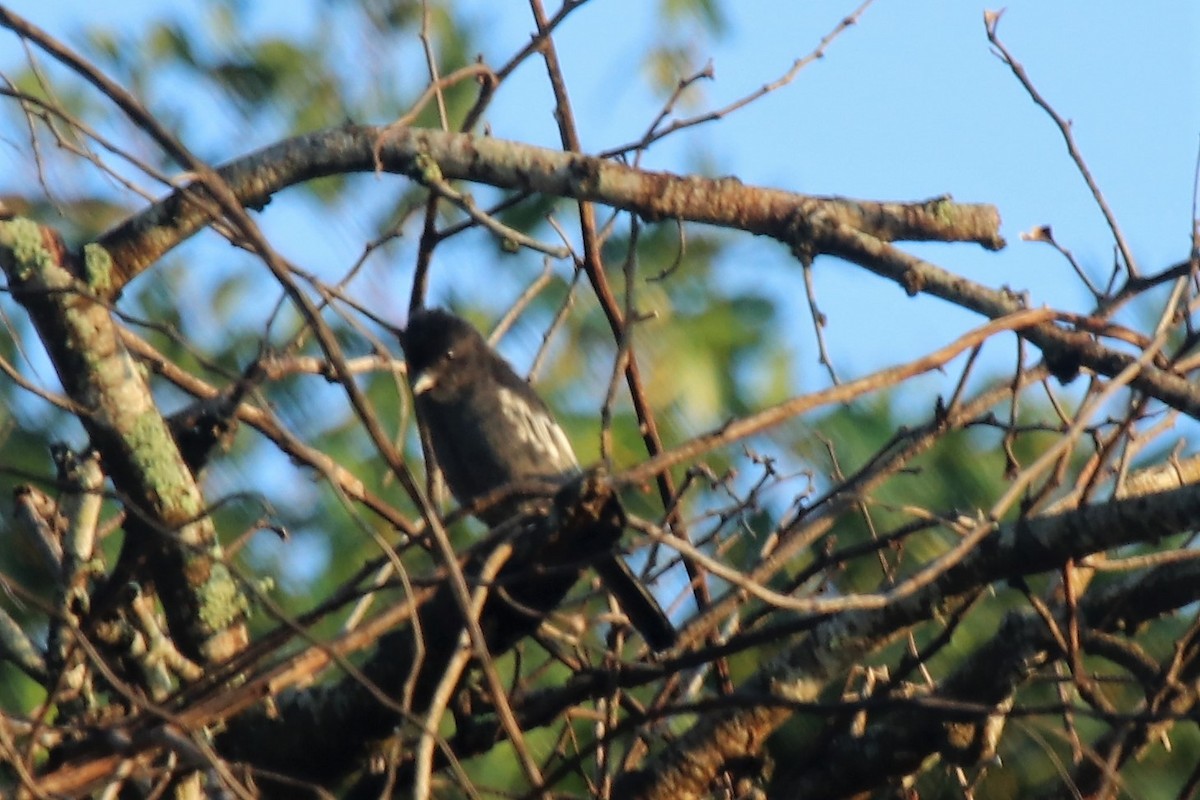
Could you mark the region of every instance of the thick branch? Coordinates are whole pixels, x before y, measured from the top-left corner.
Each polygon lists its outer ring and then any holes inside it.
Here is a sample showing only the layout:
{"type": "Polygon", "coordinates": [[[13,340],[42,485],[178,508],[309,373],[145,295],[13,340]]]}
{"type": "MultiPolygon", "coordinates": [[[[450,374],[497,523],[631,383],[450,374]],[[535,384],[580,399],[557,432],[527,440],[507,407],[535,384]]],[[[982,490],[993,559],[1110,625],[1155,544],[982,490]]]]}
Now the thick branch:
{"type": "MultiPolygon", "coordinates": [[[[492,138],[422,129],[348,125],[291,138],[225,165],[217,171],[245,206],[259,207],[284,188],[322,176],[379,170],[407,174],[420,181],[424,174],[489,184],[497,187],[590,200],[633,212],[649,220],[678,219],[740,229],[786,241],[795,219],[821,212],[885,241],[973,241],[995,250],[1001,247],[998,211],[991,205],[957,204],[941,199],[916,204],[882,203],[806,195],[744,184],[732,178],[715,179],[638,170],[615,162],[492,138]]],[[[120,271],[112,288],[115,293],[165,253],[211,222],[215,206],[195,183],[168,196],[102,236],[98,242],[108,250],[120,271]]]]}
{"type": "MultiPolygon", "coordinates": [[[[941,713],[917,704],[872,716],[872,725],[860,735],[843,732],[801,761],[789,765],[778,777],[774,791],[779,797],[836,798],[864,792],[886,780],[911,774],[939,750],[949,758],[976,764],[987,751],[950,751],[947,734],[952,721],[958,744],[965,740],[977,743],[992,716],[984,711],[1002,707],[1027,680],[1050,659],[1062,655],[1043,618],[1029,610],[1010,611],[992,638],[965,659],[948,678],[941,682],[930,696],[975,706],[980,712],[941,713]],[[871,753],[867,769],[863,769],[863,753],[871,753]]],[[[1151,569],[1086,596],[1078,611],[1087,629],[1115,632],[1137,630],[1141,624],[1182,608],[1200,598],[1200,561],[1195,560],[1151,569]]],[[[1061,626],[1067,625],[1067,610],[1060,605],[1054,612],[1061,626]]]]}
{"type": "Polygon", "coordinates": [[[70,254],[54,232],[25,219],[0,221],[0,266],[6,273],[14,296],[27,310],[51,358],[65,391],[83,411],[79,416],[118,491],[129,507],[127,527],[137,546],[151,559],[173,634],[188,656],[214,662],[225,660],[244,646],[248,638],[243,621],[246,603],[223,560],[211,520],[205,516],[203,497],[150,393],[147,382],[123,345],[108,308],[93,297],[111,285],[112,265],[99,248],[88,246],[81,257],[70,254]]]}
{"type": "MultiPolygon", "coordinates": [[[[830,217],[797,231],[797,239],[818,252],[833,255],[864,267],[899,284],[911,295],[930,294],[993,319],[1008,315],[1026,307],[1020,296],[1008,289],[997,290],[981,285],[907,253],[883,241],[830,217]]],[[[1136,361],[1138,357],[1102,345],[1092,334],[1067,328],[1052,321],[1023,330],[1022,335],[1041,350],[1055,375],[1065,382],[1075,377],[1082,366],[1102,375],[1113,377],[1136,361]]],[[[1185,376],[1147,363],[1130,382],[1133,387],[1194,418],[1200,419],[1200,389],[1185,376]]]]}
{"type": "MultiPolygon", "coordinates": [[[[985,287],[892,247],[891,241],[973,241],[990,248],[1001,248],[998,212],[990,205],[956,204],[942,198],[915,204],[882,203],[806,195],[745,185],[732,178],[716,179],[643,171],[605,160],[490,138],[420,129],[349,125],[292,138],[225,165],[218,172],[241,202],[250,207],[264,206],[277,191],[304,181],[328,175],[379,170],[406,174],[415,178],[464,179],[510,189],[591,200],[636,213],[647,219],[678,219],[734,228],[778,239],[804,255],[832,254],[897,282],[911,294],[928,293],[994,319],[1022,309],[1022,299],[1012,292],[985,287]]],[[[215,207],[197,183],[175,192],[99,238],[115,263],[107,296],[113,296],[161,256],[212,221],[215,207]]],[[[1090,335],[1047,322],[1025,334],[1042,351],[1059,378],[1070,379],[1082,366],[1111,377],[1130,364],[1132,356],[1102,345],[1090,335]]],[[[1134,381],[1134,387],[1189,415],[1200,418],[1200,392],[1183,376],[1148,365],[1134,381]]]]}
{"type": "Polygon", "coordinates": [[[754,698],[772,696],[791,702],[813,702],[829,680],[866,655],[884,645],[911,626],[941,614],[951,613],[972,591],[993,581],[1051,570],[1071,559],[1136,541],[1151,541],[1190,529],[1200,521],[1200,487],[1190,486],[1158,494],[1096,505],[1063,514],[1023,520],[1001,526],[986,538],[965,558],[927,586],[878,609],[838,614],[816,623],[807,639],[793,646],[761,670],[738,691],[747,698],[745,707],[704,718],[654,765],[632,779],[625,788],[628,795],[644,798],[699,798],[707,795],[710,786],[727,763],[758,757],[767,738],[792,715],[788,708],[755,702],[754,698]]]}

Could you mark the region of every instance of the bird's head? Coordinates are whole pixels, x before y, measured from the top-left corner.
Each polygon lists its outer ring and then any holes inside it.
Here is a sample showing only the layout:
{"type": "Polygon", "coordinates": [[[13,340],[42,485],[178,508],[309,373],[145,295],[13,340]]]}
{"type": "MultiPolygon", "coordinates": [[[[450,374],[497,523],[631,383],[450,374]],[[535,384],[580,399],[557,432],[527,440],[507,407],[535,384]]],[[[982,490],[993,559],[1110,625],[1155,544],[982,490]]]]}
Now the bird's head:
{"type": "Polygon", "coordinates": [[[462,319],[443,309],[432,308],[415,311],[410,317],[408,325],[400,334],[400,341],[405,353],[409,379],[414,395],[442,401],[453,399],[461,393],[488,354],[488,345],[475,328],[462,319]]]}

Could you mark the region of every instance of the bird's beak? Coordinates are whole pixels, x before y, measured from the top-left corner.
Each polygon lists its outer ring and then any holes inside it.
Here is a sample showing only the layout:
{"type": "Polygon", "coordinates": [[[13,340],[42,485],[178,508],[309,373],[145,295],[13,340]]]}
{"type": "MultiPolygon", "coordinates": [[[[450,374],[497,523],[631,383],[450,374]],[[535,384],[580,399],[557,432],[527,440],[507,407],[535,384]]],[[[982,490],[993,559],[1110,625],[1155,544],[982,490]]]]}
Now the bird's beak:
{"type": "Polygon", "coordinates": [[[420,395],[436,386],[436,377],[428,372],[422,372],[412,382],[412,390],[414,395],[420,395]]]}

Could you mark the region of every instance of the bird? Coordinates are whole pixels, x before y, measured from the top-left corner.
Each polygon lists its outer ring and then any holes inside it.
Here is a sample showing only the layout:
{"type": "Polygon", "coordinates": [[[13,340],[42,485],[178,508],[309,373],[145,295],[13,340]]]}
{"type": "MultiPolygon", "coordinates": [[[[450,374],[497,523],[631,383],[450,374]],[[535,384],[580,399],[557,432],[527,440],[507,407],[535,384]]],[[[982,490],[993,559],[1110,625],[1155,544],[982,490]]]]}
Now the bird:
{"type": "MultiPolygon", "coordinates": [[[[470,323],[446,310],[434,307],[415,310],[399,335],[418,418],[426,428],[432,451],[450,492],[463,507],[508,485],[536,482],[560,484],[582,473],[569,439],[541,397],[486,341],[470,323]]],[[[676,642],[676,631],[659,605],[622,558],[613,553],[594,564],[594,569],[639,633],[656,652],[668,649],[676,642]]],[[[491,528],[497,526],[521,511],[521,499],[517,498],[488,505],[475,515],[491,528]]]]}

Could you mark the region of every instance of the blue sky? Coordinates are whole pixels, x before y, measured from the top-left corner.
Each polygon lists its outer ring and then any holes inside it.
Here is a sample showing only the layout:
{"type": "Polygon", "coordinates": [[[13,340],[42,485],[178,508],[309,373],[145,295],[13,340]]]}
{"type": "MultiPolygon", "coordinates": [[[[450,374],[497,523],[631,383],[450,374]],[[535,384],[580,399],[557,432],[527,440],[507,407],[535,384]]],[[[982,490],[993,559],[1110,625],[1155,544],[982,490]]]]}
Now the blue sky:
{"type": "MultiPolygon", "coordinates": [[[[717,122],[664,141],[648,154],[646,166],[683,172],[712,165],[749,183],[873,199],[918,200],[948,192],[959,200],[997,204],[1010,248],[997,255],[964,245],[911,248],[982,283],[1030,290],[1033,302],[1087,308],[1063,260],[1044,245],[1020,242],[1018,234],[1037,224],[1051,224],[1059,241],[1074,252],[1097,281],[1108,275],[1113,240],[1054,127],[989,49],[983,26],[984,4],[938,0],[880,0],[790,85],[717,122]]],[[[999,34],[1058,112],[1072,120],[1079,145],[1146,272],[1186,257],[1200,128],[1200,13],[1195,3],[1059,2],[1009,1],[999,34]]],[[[658,5],[628,0],[592,0],[563,27],[557,41],[586,147],[597,150],[636,138],[662,103],[636,71],[642,51],[665,32],[651,11],[658,5]]],[[[807,53],[855,4],[825,0],[807,3],[726,2],[730,30],[716,40],[685,28],[672,34],[691,41],[698,67],[711,58],[717,79],[700,86],[697,109],[721,106],[784,73],[795,58],[807,53]]],[[[898,289],[850,266],[818,261],[818,287],[834,354],[859,370],[890,362],[862,350],[854,310],[876,304],[901,335],[923,350],[946,340],[946,326],[958,329],[978,321],[931,299],[907,300],[898,289]]],[[[161,4],[131,0],[106,4],[61,0],[46,5],[16,4],[16,10],[69,41],[93,22],[123,30],[161,12],[161,4]]],[[[497,102],[488,121],[497,136],[557,146],[542,71],[533,64],[515,74],[509,97],[528,93],[531,103],[497,102]]],[[[533,28],[525,4],[470,1],[456,5],[487,31],[485,57],[495,65],[525,41],[533,28]]],[[[748,239],[738,245],[725,273],[729,281],[766,281],[788,295],[799,287],[781,247],[748,239]]],[[[256,26],[267,31],[311,32],[331,12],[325,4],[262,3],[255,6],[256,26]]],[[[363,235],[350,224],[333,240],[296,242],[295,252],[343,263],[360,249],[363,235]]],[[[219,127],[194,136],[209,141],[199,151],[223,161],[273,139],[270,133],[231,136],[219,127]]],[[[396,68],[347,64],[369,76],[414,75],[414,48],[393,54],[396,68]]],[[[196,20],[196,4],[181,3],[171,12],[196,20]]],[[[793,331],[810,354],[806,322],[793,331]]],[[[296,220],[284,218],[279,223],[295,241],[296,220]]],[[[0,63],[10,69],[22,55],[13,49],[0,63]]]]}

